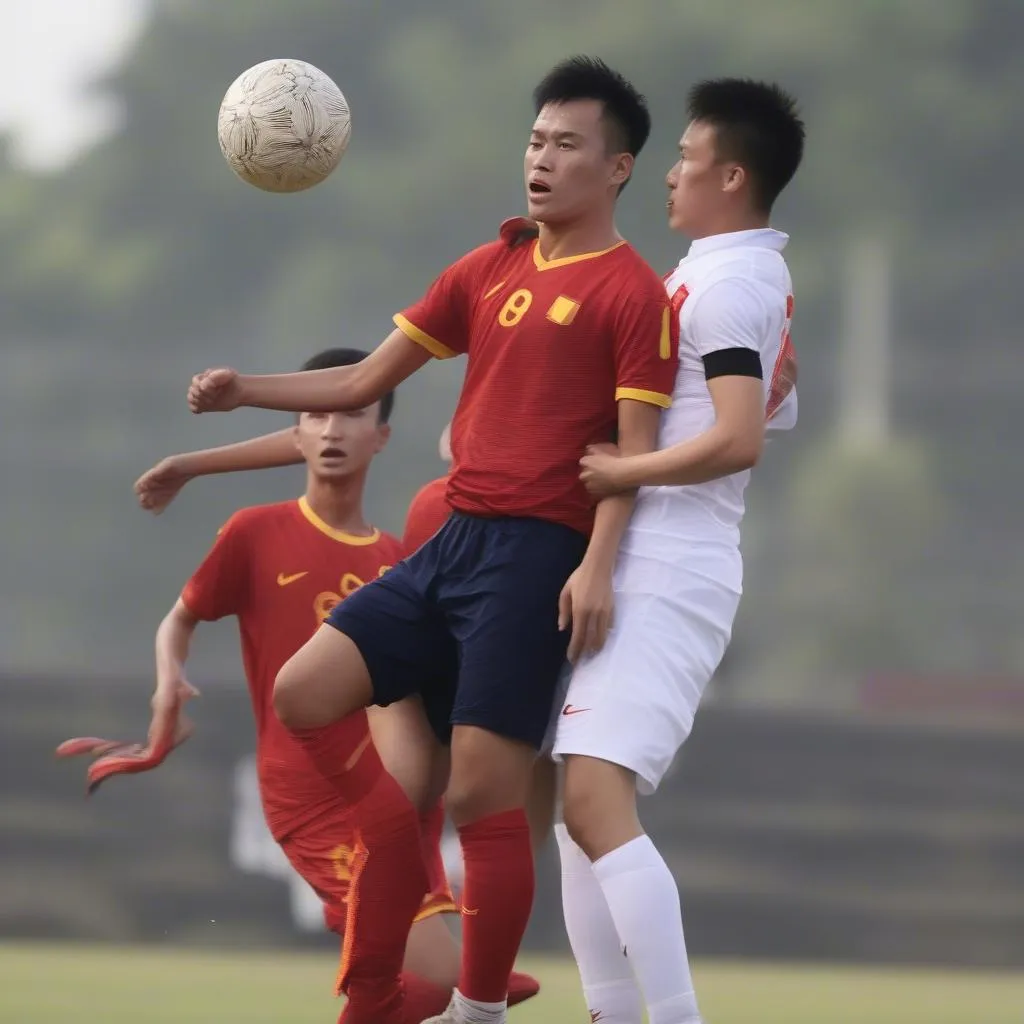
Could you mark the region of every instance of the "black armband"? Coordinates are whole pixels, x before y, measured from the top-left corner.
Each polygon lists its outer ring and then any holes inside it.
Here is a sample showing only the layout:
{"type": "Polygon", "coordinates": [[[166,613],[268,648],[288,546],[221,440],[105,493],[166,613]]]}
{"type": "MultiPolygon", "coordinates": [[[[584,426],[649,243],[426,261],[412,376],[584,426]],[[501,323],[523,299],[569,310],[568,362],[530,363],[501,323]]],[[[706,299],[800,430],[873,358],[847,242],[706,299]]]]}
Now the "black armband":
{"type": "Polygon", "coordinates": [[[751,349],[743,347],[735,347],[714,351],[702,357],[707,380],[725,376],[743,376],[763,380],[763,371],[759,353],[751,349]]]}

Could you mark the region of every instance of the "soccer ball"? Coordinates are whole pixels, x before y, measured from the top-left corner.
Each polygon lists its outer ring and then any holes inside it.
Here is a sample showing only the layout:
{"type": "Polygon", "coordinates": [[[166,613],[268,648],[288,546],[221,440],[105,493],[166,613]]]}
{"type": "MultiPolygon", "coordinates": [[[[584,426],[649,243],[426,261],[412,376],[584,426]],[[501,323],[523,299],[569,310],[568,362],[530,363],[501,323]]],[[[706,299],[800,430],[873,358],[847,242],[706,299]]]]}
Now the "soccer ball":
{"type": "Polygon", "coordinates": [[[350,108],[340,88],[321,70],[302,60],[281,59],[262,62],[242,73],[227,90],[218,113],[218,137],[221,149],[234,173],[247,183],[269,192],[295,192],[307,189],[324,180],[337,166],[347,147],[351,132],[350,108]]]}

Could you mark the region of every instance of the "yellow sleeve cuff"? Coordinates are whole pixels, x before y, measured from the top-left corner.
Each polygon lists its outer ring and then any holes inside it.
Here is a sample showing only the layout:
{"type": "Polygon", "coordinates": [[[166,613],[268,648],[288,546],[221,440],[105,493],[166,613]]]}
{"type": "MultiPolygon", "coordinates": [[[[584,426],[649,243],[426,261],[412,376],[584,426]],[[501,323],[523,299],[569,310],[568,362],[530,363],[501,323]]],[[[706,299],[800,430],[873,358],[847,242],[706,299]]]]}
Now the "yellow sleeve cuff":
{"type": "Polygon", "coordinates": [[[443,344],[413,324],[403,314],[396,314],[393,318],[394,323],[407,337],[427,350],[430,354],[439,359],[446,359],[455,357],[458,353],[443,344]]]}
{"type": "Polygon", "coordinates": [[[626,399],[643,402],[667,409],[672,405],[672,397],[661,393],[642,389],[621,387],[615,391],[615,401],[626,399]]]}

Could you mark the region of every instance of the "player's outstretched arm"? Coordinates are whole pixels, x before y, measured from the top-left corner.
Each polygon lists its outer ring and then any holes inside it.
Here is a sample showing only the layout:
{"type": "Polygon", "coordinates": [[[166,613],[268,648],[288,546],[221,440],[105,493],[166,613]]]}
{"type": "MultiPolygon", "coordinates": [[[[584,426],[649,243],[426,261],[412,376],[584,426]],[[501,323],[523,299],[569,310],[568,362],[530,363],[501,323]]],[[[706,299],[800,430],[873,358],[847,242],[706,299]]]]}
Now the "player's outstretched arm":
{"type": "Polygon", "coordinates": [[[245,441],[208,449],[168,456],[144,473],[134,484],[134,490],[142,508],[155,514],[161,513],[173,500],[184,486],[194,478],[202,476],[279,467],[302,463],[302,457],[295,443],[294,432],[290,427],[276,432],[245,441]]]}
{"type": "Polygon", "coordinates": [[[193,413],[229,411],[242,406],[297,412],[328,412],[360,409],[372,404],[395,388],[431,358],[431,353],[397,328],[366,358],[355,364],[327,369],[261,376],[242,375],[229,368],[210,369],[193,377],[188,393],[188,403],[193,413]]]}
{"type": "Polygon", "coordinates": [[[713,427],[696,437],[661,451],[621,458],[592,448],[581,462],[583,482],[591,493],[599,496],[633,490],[642,486],[678,486],[699,484],[751,468],[759,461],[764,442],[765,428],[764,392],[761,379],[748,376],[723,376],[707,381],[717,418],[713,427]]]}
{"type": "MultiPolygon", "coordinates": [[[[560,602],[560,627],[564,629],[570,620],[573,631],[569,647],[569,659],[574,662],[580,655],[598,650],[602,647],[611,624],[612,608],[612,575],[620,542],[632,513],[635,497],[634,493],[621,493],[606,497],[597,506],[593,532],[583,561],[564,588],[560,602]]],[[[619,452],[638,456],[652,451],[656,444],[661,410],[658,406],[632,399],[621,399],[618,404],[618,424],[619,452]]]]}
{"type": "Polygon", "coordinates": [[[173,728],[174,746],[184,741],[193,730],[192,723],[180,714],[184,702],[198,695],[198,691],[186,680],[185,669],[193,637],[199,620],[179,598],[158,628],[155,641],[156,685],[151,704],[152,716],[149,734],[151,740],[173,728]]]}

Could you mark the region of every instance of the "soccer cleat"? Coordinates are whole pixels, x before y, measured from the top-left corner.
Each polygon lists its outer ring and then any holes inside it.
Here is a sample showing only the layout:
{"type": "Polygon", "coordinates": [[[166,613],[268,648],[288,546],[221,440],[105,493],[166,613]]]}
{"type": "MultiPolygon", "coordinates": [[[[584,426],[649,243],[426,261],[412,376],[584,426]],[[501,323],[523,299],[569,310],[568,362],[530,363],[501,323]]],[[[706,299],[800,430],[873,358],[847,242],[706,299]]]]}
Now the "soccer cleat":
{"type": "Polygon", "coordinates": [[[508,1004],[510,1008],[523,1002],[537,995],[540,990],[540,983],[530,975],[517,972],[513,972],[510,977],[508,988],[508,1004]]]}

